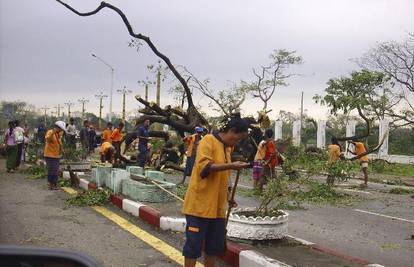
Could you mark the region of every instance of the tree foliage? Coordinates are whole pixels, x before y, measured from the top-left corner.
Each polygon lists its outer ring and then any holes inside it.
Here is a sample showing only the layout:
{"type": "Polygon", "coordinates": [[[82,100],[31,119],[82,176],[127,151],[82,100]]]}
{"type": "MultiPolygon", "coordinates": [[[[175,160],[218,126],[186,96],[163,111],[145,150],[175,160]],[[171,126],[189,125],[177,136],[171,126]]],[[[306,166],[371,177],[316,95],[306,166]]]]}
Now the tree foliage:
{"type": "Polygon", "coordinates": [[[303,64],[302,56],[296,55],[296,51],[290,51],[283,49],[273,50],[273,53],[269,55],[270,62],[266,65],[258,67],[260,68],[253,69],[253,74],[256,80],[248,84],[249,90],[254,98],[259,98],[263,102],[263,106],[262,110],[267,113],[272,111],[268,109],[268,102],[274,94],[277,87],[282,86],[288,86],[287,80],[293,76],[298,74],[287,73],[287,70],[293,65],[303,64]]]}

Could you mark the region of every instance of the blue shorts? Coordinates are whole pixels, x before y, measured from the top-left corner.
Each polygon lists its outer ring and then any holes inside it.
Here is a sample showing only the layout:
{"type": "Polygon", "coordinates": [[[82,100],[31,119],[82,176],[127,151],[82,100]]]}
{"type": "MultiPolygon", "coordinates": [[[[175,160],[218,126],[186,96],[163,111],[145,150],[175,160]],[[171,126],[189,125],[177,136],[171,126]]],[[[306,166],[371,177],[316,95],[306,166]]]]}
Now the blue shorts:
{"type": "Polygon", "coordinates": [[[190,156],[192,157],[187,158],[185,171],[185,175],[187,176],[191,176],[193,167],[195,162],[195,156],[190,156]]]}
{"type": "Polygon", "coordinates": [[[206,255],[213,256],[220,256],[224,255],[225,251],[225,219],[223,218],[210,219],[186,215],[186,241],[183,250],[183,256],[190,259],[196,259],[201,257],[203,245],[204,243],[204,250],[206,255]]]}

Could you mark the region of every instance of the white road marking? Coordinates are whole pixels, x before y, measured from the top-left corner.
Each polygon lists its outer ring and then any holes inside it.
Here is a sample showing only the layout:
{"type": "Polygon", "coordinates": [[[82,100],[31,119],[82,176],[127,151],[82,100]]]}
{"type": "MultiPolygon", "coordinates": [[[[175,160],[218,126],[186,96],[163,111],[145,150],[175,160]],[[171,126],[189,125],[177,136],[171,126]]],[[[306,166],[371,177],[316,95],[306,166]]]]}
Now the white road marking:
{"type": "Polygon", "coordinates": [[[358,209],[354,209],[355,211],[364,213],[374,215],[383,217],[397,220],[408,222],[414,223],[414,220],[411,220],[397,217],[385,215],[377,213],[366,211],[358,209]]]}
{"type": "Polygon", "coordinates": [[[340,190],[346,191],[360,193],[369,194],[373,194],[370,192],[360,190],[350,189],[344,188],[346,189],[342,189],[340,190]]]}

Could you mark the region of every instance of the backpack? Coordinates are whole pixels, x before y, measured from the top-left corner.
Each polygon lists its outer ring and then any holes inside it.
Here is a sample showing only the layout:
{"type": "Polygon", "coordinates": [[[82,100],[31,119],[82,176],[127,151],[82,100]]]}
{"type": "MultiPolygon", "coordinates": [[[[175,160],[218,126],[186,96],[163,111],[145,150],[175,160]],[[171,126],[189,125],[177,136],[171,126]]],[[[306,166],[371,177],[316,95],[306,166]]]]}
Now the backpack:
{"type": "Polygon", "coordinates": [[[15,130],[14,133],[14,141],[19,144],[24,142],[24,135],[23,131],[17,130],[15,130]]]}

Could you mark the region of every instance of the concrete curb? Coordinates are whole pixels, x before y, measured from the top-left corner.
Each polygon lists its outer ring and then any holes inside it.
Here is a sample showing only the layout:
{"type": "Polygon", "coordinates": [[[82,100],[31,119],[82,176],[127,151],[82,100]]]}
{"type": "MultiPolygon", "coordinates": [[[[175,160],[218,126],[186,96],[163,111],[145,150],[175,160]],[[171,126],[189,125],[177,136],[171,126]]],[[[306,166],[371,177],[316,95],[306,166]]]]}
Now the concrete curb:
{"type": "MultiPolygon", "coordinates": [[[[111,202],[116,206],[128,213],[145,221],[159,229],[167,231],[181,232],[185,232],[186,222],[184,217],[177,217],[161,216],[159,211],[142,203],[127,199],[117,195],[111,195],[111,202]]],[[[227,250],[225,254],[221,259],[233,267],[291,267],[288,265],[275,259],[270,258],[254,250],[250,250],[230,241],[227,241],[227,250]]],[[[308,241],[290,235],[286,236],[304,245],[321,252],[338,257],[353,263],[368,267],[384,267],[384,266],[344,254],[308,241]]],[[[96,185],[84,179],[80,179],[80,187],[86,190],[99,188],[96,185]]]]}
{"type": "MultiPolygon", "coordinates": [[[[185,228],[186,222],[184,217],[175,217],[161,216],[159,211],[142,203],[127,199],[119,195],[111,195],[111,202],[116,206],[126,212],[145,221],[159,229],[180,232],[185,232],[185,228]]],[[[290,266],[274,259],[269,258],[262,254],[256,251],[244,248],[235,243],[228,241],[227,244],[227,249],[225,255],[221,257],[224,262],[234,267],[290,267],[290,266]]],[[[87,190],[99,189],[95,184],[81,178],[80,181],[80,188],[87,190]]]]}

